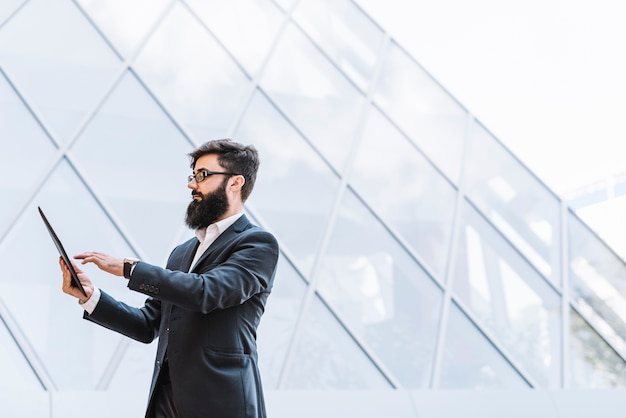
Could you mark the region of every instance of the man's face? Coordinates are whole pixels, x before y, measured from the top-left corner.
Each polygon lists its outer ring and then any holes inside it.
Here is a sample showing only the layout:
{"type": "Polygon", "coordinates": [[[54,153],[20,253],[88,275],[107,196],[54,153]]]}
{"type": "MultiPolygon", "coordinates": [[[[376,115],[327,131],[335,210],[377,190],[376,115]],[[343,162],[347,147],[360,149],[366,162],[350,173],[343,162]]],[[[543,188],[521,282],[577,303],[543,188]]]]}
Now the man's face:
{"type": "MultiPolygon", "coordinates": [[[[198,183],[196,179],[193,179],[188,183],[193,199],[188,206],[185,222],[190,228],[194,229],[203,228],[221,219],[228,210],[230,206],[226,192],[229,176],[221,174],[215,174],[207,177],[198,183]]],[[[217,155],[209,154],[199,158],[196,162],[194,169],[194,175],[204,170],[212,172],[225,172],[226,170],[220,166],[217,160],[217,155]]]]}

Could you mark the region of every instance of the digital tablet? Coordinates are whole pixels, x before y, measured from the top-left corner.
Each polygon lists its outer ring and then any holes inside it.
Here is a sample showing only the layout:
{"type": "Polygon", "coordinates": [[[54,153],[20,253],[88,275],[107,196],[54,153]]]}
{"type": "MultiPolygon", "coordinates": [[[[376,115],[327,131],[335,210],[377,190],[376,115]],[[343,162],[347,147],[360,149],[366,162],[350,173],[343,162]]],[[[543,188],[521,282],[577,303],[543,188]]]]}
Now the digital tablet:
{"type": "Polygon", "coordinates": [[[72,277],[71,285],[74,287],[78,287],[82,294],[86,297],[88,297],[83,287],[71,262],[61,242],[40,207],[38,207],[39,212],[53,241],[57,248],[62,258],[69,269],[72,277]]]}

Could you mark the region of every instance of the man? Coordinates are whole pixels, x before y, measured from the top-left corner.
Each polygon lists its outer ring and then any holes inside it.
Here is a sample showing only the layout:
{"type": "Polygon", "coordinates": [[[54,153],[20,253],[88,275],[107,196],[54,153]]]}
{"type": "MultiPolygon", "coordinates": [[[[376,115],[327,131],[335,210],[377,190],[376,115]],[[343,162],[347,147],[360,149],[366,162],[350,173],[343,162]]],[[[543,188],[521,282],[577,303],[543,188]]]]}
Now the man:
{"type": "Polygon", "coordinates": [[[127,278],[129,289],[149,295],[143,307],[135,308],[116,300],[93,285],[90,279],[76,266],[79,278],[87,294],[86,298],[71,282],[69,270],[60,258],[64,292],[77,298],[84,309],[86,319],[145,343],[159,339],[146,417],[193,418],[265,417],[266,413],[258,366],[256,346],[256,330],[273,284],[279,250],[277,242],[271,234],[252,224],[243,213],[243,205],[253,189],[259,164],[257,149],[226,140],[209,141],[190,154],[193,173],[189,178],[188,186],[192,191],[192,201],[187,209],[186,224],[196,230],[196,236],[175,248],[170,255],[166,269],[133,259],[122,259],[96,252],[85,252],[74,257],[84,263],[95,263],[102,271],[127,278]]]}

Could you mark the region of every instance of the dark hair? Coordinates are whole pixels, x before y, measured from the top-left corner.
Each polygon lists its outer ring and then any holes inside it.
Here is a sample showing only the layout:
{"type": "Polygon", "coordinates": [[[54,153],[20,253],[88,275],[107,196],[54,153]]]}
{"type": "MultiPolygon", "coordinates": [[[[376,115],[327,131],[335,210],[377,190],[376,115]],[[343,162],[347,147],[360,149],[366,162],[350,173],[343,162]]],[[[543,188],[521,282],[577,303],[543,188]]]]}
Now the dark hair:
{"type": "Polygon", "coordinates": [[[245,182],[241,190],[241,196],[242,202],[246,201],[253,189],[260,162],[258,152],[254,146],[250,145],[246,146],[235,142],[230,139],[218,139],[206,142],[192,152],[188,154],[191,159],[191,168],[193,169],[198,159],[203,156],[209,154],[216,154],[220,165],[227,171],[236,173],[244,176],[245,182]]]}

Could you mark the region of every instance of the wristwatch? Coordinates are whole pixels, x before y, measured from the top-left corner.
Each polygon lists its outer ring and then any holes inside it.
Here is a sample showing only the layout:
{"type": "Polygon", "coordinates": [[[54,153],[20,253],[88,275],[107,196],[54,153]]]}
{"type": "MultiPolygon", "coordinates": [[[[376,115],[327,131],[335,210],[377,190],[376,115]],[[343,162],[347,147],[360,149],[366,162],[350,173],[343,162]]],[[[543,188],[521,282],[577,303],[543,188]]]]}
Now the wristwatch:
{"type": "Polygon", "coordinates": [[[130,279],[130,278],[133,268],[139,261],[138,259],[130,258],[126,258],[124,259],[123,270],[123,274],[126,279],[130,279]]]}

